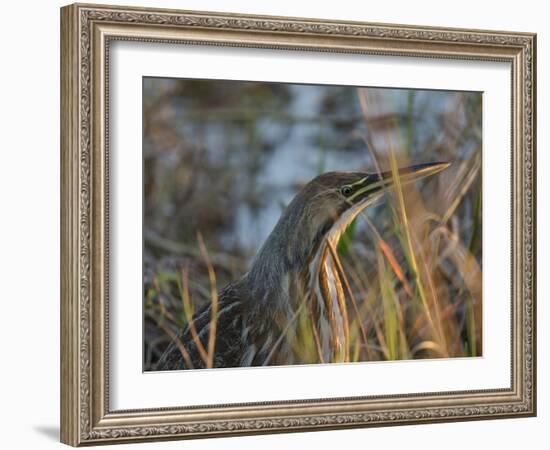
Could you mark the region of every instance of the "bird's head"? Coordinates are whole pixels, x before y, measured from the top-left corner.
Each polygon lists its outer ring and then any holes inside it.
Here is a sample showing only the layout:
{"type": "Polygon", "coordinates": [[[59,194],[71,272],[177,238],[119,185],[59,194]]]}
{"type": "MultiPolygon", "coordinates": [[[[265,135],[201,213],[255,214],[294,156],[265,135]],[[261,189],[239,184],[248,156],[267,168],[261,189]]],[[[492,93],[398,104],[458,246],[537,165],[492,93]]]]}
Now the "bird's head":
{"type": "Polygon", "coordinates": [[[289,205],[286,213],[290,216],[295,215],[294,219],[304,227],[312,237],[317,234],[323,235],[336,225],[343,230],[360,211],[371,204],[385,192],[394,186],[398,178],[401,185],[406,185],[417,180],[439,172],[448,167],[451,163],[443,162],[433,162],[414,165],[399,169],[397,178],[392,171],[378,173],[356,172],[329,172],[319,175],[304,186],[289,205]]]}

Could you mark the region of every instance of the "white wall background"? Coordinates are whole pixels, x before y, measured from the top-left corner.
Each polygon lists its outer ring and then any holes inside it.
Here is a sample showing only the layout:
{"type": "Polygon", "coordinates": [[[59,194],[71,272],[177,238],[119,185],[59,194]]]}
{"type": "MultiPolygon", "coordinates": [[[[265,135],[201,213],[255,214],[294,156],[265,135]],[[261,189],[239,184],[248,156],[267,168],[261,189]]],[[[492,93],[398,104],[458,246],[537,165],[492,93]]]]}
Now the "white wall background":
{"type": "MultiPolygon", "coordinates": [[[[26,448],[37,449],[58,448],[59,386],[59,77],[59,8],[64,2],[50,0],[46,1],[9,2],[2,7],[1,43],[2,59],[0,90],[0,355],[0,403],[2,448],[26,448]]],[[[546,80],[550,79],[548,15],[543,2],[534,0],[485,2],[464,0],[450,4],[438,1],[395,1],[360,2],[349,0],[323,3],[305,0],[162,0],[132,0],[131,5],[369,21],[538,32],[538,141],[539,205],[538,230],[550,229],[550,209],[543,199],[550,188],[550,178],[543,175],[550,170],[549,141],[546,125],[550,120],[550,97],[546,80]]],[[[345,445],[364,448],[419,448],[426,449],[503,448],[546,448],[550,425],[548,368],[550,332],[544,321],[550,312],[546,299],[550,293],[544,281],[549,265],[541,256],[550,251],[550,238],[540,231],[538,241],[538,268],[539,416],[535,418],[279,435],[151,444],[141,444],[139,448],[235,449],[278,448],[328,448],[345,445]]]]}

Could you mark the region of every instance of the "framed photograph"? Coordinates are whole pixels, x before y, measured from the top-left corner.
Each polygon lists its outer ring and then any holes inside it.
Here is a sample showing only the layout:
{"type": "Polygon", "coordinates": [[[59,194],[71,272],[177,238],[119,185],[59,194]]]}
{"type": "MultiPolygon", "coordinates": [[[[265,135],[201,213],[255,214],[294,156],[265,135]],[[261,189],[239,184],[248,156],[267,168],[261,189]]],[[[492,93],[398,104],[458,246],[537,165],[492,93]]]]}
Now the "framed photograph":
{"type": "Polygon", "coordinates": [[[439,28],[75,4],[61,9],[61,170],[62,182],[61,313],[61,441],[71,445],[99,444],[528,416],[536,415],[535,287],[536,229],[535,143],[536,35],[527,33],[439,28]]]}

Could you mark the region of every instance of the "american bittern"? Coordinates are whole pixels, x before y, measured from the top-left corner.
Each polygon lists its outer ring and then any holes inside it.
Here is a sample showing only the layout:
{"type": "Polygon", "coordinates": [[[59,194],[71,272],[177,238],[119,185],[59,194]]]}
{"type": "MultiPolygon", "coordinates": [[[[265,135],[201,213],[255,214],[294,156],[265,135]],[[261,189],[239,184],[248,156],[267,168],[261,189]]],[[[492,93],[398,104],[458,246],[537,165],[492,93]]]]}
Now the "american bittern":
{"type": "MultiPolygon", "coordinates": [[[[292,325],[297,309],[304,303],[309,304],[314,318],[320,361],[333,362],[349,360],[345,297],[334,251],[343,232],[358,214],[382,195],[395,181],[392,171],[379,173],[351,172],[329,172],[316,177],[300,190],[282,214],[278,222],[254,259],[249,271],[238,280],[228,285],[218,293],[215,309],[210,305],[197,312],[187,326],[169,346],[159,360],[157,369],[162,370],[214,367],[226,367],[293,364],[295,360],[289,339],[280,339],[286,335],[292,335],[292,325]],[[205,355],[212,337],[214,339],[213,354],[205,355]],[[217,316],[212,317],[213,308],[217,316]],[[210,331],[215,325],[215,333],[210,331]]],[[[415,165],[398,170],[398,178],[403,185],[447,168],[449,163],[436,162],[415,165]]]]}

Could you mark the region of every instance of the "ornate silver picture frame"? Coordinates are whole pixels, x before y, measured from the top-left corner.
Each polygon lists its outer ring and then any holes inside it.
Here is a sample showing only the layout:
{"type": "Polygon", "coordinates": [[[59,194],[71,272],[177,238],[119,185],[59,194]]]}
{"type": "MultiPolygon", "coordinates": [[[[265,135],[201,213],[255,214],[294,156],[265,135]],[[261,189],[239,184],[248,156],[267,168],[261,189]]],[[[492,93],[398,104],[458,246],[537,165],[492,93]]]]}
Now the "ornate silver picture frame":
{"type": "Polygon", "coordinates": [[[61,441],[73,446],[157,440],[320,430],[345,428],[534,416],[536,412],[536,184],[536,35],[528,33],[440,28],[260,16],[75,4],[61,8],[61,441]],[[511,148],[502,150],[511,160],[510,186],[511,298],[501,300],[509,303],[510,331],[509,386],[483,389],[416,392],[382,395],[297,399],[216,404],[132,409],[114,409],[111,404],[109,326],[110,249],[109,232],[111,171],[110,166],[110,52],[112,44],[121,41],[190,46],[201,45],[295,52],[296,57],[313,52],[460,61],[469,64],[488,61],[508,63],[510,67],[511,129],[511,148]]]}

